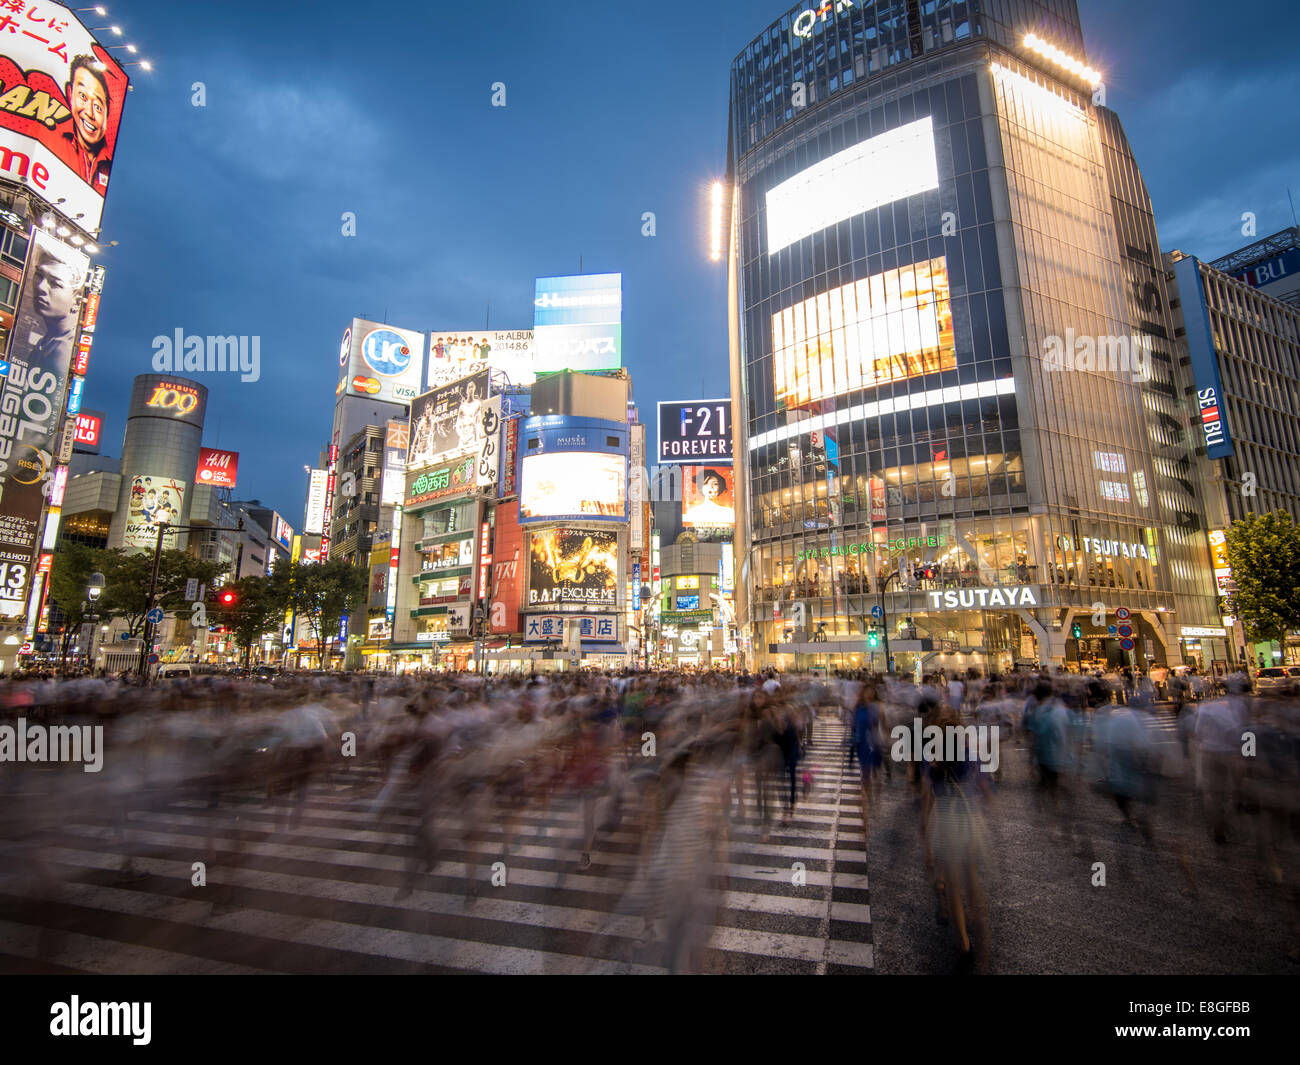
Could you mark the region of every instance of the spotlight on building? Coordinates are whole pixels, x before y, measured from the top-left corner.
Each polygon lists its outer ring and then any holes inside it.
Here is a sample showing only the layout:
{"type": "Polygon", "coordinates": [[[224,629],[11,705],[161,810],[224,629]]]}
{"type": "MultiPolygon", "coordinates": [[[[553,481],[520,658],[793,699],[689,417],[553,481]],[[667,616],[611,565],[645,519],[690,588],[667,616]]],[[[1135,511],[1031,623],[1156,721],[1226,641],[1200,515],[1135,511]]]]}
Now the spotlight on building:
{"type": "Polygon", "coordinates": [[[1049,42],[1033,33],[1027,33],[1023,41],[1024,45],[1039,55],[1047,59],[1085,81],[1094,88],[1101,83],[1101,74],[1049,42]]]}
{"type": "Polygon", "coordinates": [[[725,190],[723,182],[715,181],[712,186],[711,191],[710,225],[711,243],[711,250],[710,257],[712,261],[720,261],[722,257],[723,237],[723,206],[725,190]]]}

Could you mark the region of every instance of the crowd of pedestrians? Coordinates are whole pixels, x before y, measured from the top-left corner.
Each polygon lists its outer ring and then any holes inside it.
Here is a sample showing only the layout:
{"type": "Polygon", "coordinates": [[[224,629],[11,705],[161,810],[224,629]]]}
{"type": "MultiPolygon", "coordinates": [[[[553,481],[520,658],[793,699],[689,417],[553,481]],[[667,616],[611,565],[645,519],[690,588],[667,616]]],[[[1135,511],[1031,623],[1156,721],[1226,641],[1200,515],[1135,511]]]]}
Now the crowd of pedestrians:
{"type": "Polygon", "coordinates": [[[1132,677],[1030,672],[925,676],[744,674],[576,672],[541,675],[385,677],[281,676],[271,683],[214,676],[141,688],[108,678],[12,681],[0,685],[0,724],[103,726],[104,767],[0,765],[0,879],[3,890],[39,902],[59,897],[63,878],[48,854],[59,825],[86,809],[101,811],[112,823],[124,878],[140,877],[132,813],[189,804],[207,811],[213,858],[218,837],[237,842],[216,861],[216,907],[238,907],[236,880],[248,804],[270,812],[292,833],[314,788],[356,788],[377,830],[405,834],[405,870],[394,893],[409,900],[436,876],[461,882],[468,907],[489,882],[491,864],[544,824],[572,825],[569,836],[545,835],[565,877],[583,877],[593,870],[620,880],[617,926],[669,971],[698,971],[725,902],[727,864],[738,826],[761,844],[793,846],[822,823],[798,819],[815,781],[806,757],[816,724],[842,721],[845,765],[860,776],[862,837],[870,860],[872,823],[887,791],[909,801],[916,814],[916,845],[934,890],[936,919],[950,929],[959,963],[975,971],[987,966],[992,934],[986,870],[999,790],[1014,758],[1028,770],[1047,839],[1087,854],[1092,828],[1080,809],[1083,796],[1100,792],[1159,860],[1171,859],[1188,894],[1198,890],[1191,862],[1161,823],[1161,800],[1170,788],[1191,788],[1208,837],[1219,846],[1246,841],[1280,889],[1294,892],[1300,717],[1293,699],[1250,697],[1243,677],[1160,706],[1132,677]],[[915,748],[898,738],[934,726],[946,734],[980,727],[997,732],[1000,757],[991,765],[977,744],[915,748]]]}

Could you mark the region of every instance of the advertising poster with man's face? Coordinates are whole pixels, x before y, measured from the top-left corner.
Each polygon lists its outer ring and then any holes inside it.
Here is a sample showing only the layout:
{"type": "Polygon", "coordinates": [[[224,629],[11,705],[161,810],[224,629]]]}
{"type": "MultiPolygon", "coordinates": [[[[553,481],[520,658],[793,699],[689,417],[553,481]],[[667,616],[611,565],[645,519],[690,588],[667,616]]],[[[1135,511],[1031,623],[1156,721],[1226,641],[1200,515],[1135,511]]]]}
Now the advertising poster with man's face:
{"type": "Polygon", "coordinates": [[[693,528],[735,526],[733,466],[711,467],[684,467],[682,476],[683,490],[683,526],[693,528]]]}
{"type": "Polygon", "coordinates": [[[0,382],[0,511],[0,616],[20,615],[28,591],[42,509],[55,463],[55,434],[62,410],[79,308],[78,300],[89,266],[89,257],[40,230],[34,232],[7,356],[8,368],[0,382]]]}
{"type": "Polygon", "coordinates": [[[613,532],[559,528],[533,533],[531,537],[529,605],[542,605],[564,603],[616,606],[618,567],[617,534],[613,532]]]}
{"type": "MultiPolygon", "coordinates": [[[[159,526],[165,524],[174,525],[179,523],[186,485],[184,481],[158,476],[140,475],[132,479],[128,508],[128,520],[125,531],[124,544],[125,548],[151,548],[156,545],[159,526]]],[[[174,545],[176,533],[170,531],[164,535],[164,548],[174,545]]]]}
{"type": "Polygon", "coordinates": [[[412,403],[409,436],[408,470],[420,469],[469,452],[477,453],[483,445],[483,409],[488,393],[489,373],[484,371],[436,389],[418,398],[412,403]]]}
{"type": "Polygon", "coordinates": [[[121,67],[68,7],[43,1],[0,4],[0,176],[22,183],[89,232],[99,227],[129,80],[121,67]]]}

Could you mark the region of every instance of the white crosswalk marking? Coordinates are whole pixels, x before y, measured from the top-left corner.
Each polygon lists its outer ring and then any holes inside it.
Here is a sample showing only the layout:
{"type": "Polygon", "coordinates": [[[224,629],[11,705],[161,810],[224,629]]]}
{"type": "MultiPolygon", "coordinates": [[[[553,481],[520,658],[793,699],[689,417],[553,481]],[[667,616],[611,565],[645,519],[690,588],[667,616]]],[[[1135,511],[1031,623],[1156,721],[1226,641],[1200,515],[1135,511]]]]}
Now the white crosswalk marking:
{"type": "MultiPolygon", "coordinates": [[[[645,973],[666,971],[663,921],[647,939],[642,918],[628,909],[629,888],[639,864],[641,839],[631,819],[598,837],[590,869],[577,867],[583,816],[575,799],[556,799],[549,810],[528,806],[507,849],[503,825],[488,823],[464,840],[456,817],[439,863],[399,898],[412,848],[413,810],[388,811],[380,820],[370,801],[383,785],[380,773],[361,767],[314,786],[295,827],[286,827],[286,806],[247,799],[214,811],[195,801],[133,811],[125,839],[107,815],[90,807],[43,839],[42,855],[59,886],[44,899],[35,899],[12,878],[0,878],[0,972],[75,971],[94,973],[394,972],[645,973]],[[207,886],[190,883],[195,861],[206,862],[207,886]],[[505,862],[505,885],[490,883],[494,862],[505,862]],[[119,873],[128,855],[140,879],[119,873]]],[[[713,865],[714,902],[697,967],[706,972],[864,973],[874,964],[856,774],[844,771],[843,727],[829,717],[818,721],[802,767],[815,778],[788,826],[773,821],[766,836],[758,820],[755,784],[745,780],[745,817],[730,817],[725,851],[713,865]]],[[[784,777],[771,786],[783,807],[788,783],[784,777]]]]}

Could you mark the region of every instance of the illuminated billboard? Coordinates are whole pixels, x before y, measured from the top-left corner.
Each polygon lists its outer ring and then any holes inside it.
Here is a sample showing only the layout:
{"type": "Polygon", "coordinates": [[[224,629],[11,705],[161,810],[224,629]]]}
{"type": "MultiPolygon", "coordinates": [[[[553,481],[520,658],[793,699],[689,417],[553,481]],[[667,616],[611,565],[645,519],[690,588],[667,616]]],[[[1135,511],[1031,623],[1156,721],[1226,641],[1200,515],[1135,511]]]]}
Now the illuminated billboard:
{"type": "Polygon", "coordinates": [[[196,475],[196,482],[216,487],[236,488],[238,460],[238,452],[201,447],[196,475]]]}
{"type": "Polygon", "coordinates": [[[566,369],[582,371],[615,369],[621,366],[621,322],[622,292],[621,273],[610,273],[546,278],[537,278],[535,287],[534,342],[538,367],[552,371],[566,369]]]}
{"type": "Polygon", "coordinates": [[[733,460],[733,444],[730,399],[684,401],[661,401],[658,405],[659,435],[658,463],[673,464],[705,461],[716,464],[730,464],[733,460]]]}
{"type": "Polygon", "coordinates": [[[74,441],[76,450],[97,454],[102,437],[103,413],[96,411],[82,410],[75,416],[74,441]]]}
{"type": "Polygon", "coordinates": [[[409,444],[407,470],[419,470],[465,453],[481,451],[483,442],[482,412],[488,391],[489,375],[487,369],[471,376],[445,385],[416,398],[411,405],[409,444]]]}
{"type": "Polygon", "coordinates": [[[326,504],[328,477],[328,471],[324,469],[312,469],[310,473],[310,480],[304,526],[304,533],[310,535],[321,535],[323,532],[326,504]]]}
{"type": "Polygon", "coordinates": [[[533,330],[451,332],[437,331],[429,333],[429,354],[425,386],[427,390],[488,369],[504,372],[511,386],[526,387],[534,383],[538,369],[533,330]]]}
{"type": "Polygon", "coordinates": [[[467,493],[475,489],[475,473],[477,457],[471,456],[456,463],[423,473],[413,481],[409,489],[409,496],[404,500],[403,507],[407,509],[420,506],[446,498],[467,493]]]}
{"type": "MultiPolygon", "coordinates": [[[[129,498],[128,520],[125,529],[123,546],[127,548],[154,548],[157,542],[158,527],[164,524],[174,524],[179,522],[186,486],[184,481],[162,476],[139,475],[133,478],[129,498]]],[[[163,548],[176,547],[176,532],[164,534],[163,548]]]]}
{"type": "Polygon", "coordinates": [[[128,417],[153,417],[182,422],[202,429],[205,414],[207,389],[203,385],[191,380],[158,374],[146,374],[135,377],[128,417]]]}
{"type": "Polygon", "coordinates": [[[791,408],[888,382],[956,368],[956,362],[948,276],[944,258],[939,257],[841,285],[772,315],[775,396],[791,408]]]}
{"type": "Polygon", "coordinates": [[[1187,346],[1196,392],[1197,417],[1201,426],[1201,440],[1210,459],[1227,458],[1235,452],[1224,405],[1224,394],[1220,376],[1214,336],[1210,322],[1198,262],[1195,257],[1187,256],[1174,263],[1174,272],[1182,300],[1187,346]]]}
{"type": "Polygon", "coordinates": [[[345,333],[339,351],[339,375],[336,393],[365,397],[380,402],[408,405],[423,389],[425,362],[424,335],[420,333],[362,319],[354,319],[345,333]]]}
{"type": "Polygon", "coordinates": [[[55,434],[62,414],[78,314],[77,302],[89,265],[89,257],[38,229],[33,234],[9,345],[4,375],[0,380],[0,563],[5,577],[0,583],[0,613],[11,617],[23,613],[37,547],[37,533],[55,462],[55,434]]]}
{"type": "Polygon", "coordinates": [[[580,452],[558,452],[538,455],[527,455],[523,458],[519,499],[522,520],[570,517],[594,517],[621,520],[626,519],[626,459],[623,455],[580,452]]]}
{"type": "Polygon", "coordinates": [[[86,232],[99,230],[129,79],[119,64],[67,7],[43,0],[39,3],[4,3],[0,18],[0,130],[0,177],[25,186],[86,232]]]}
{"type": "Polygon", "coordinates": [[[708,467],[684,467],[682,480],[683,494],[682,523],[684,527],[692,528],[709,527],[731,527],[735,525],[733,469],[729,466],[712,466],[708,467]]]}
{"type": "Polygon", "coordinates": [[[938,173],[931,117],[927,116],[854,145],[814,164],[766,192],[767,249],[769,255],[841,221],[909,196],[938,188],[938,173]]]}
{"type": "Polygon", "coordinates": [[[533,533],[530,538],[529,605],[569,603],[615,607],[617,603],[618,549],[617,534],[612,531],[584,530],[557,528],[533,533]]]}
{"type": "Polygon", "coordinates": [[[521,453],[519,492],[521,522],[562,519],[594,519],[620,521],[627,519],[627,462],[630,444],[628,423],[563,415],[540,415],[523,419],[516,450],[521,453]]]}
{"type": "Polygon", "coordinates": [[[274,541],[287,550],[289,550],[294,536],[293,530],[289,523],[277,514],[273,514],[273,518],[271,534],[274,541]]]}

